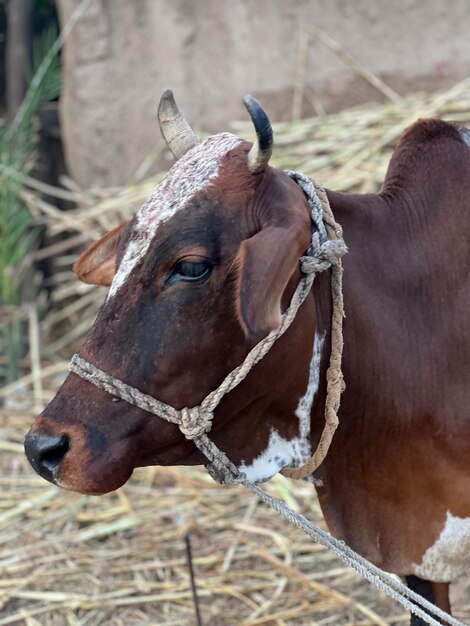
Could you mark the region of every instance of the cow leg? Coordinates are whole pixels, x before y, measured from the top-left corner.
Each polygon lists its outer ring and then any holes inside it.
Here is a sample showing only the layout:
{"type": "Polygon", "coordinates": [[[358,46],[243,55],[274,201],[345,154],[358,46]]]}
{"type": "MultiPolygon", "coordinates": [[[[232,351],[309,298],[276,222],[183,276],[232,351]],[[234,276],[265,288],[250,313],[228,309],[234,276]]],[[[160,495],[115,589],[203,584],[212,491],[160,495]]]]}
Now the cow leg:
{"type": "MultiPolygon", "coordinates": [[[[424,580],[414,575],[406,576],[406,581],[409,589],[419,594],[424,598],[450,614],[449,587],[449,583],[437,583],[424,580]]],[[[412,613],[411,620],[411,626],[427,626],[427,623],[417,616],[412,613]]]]}

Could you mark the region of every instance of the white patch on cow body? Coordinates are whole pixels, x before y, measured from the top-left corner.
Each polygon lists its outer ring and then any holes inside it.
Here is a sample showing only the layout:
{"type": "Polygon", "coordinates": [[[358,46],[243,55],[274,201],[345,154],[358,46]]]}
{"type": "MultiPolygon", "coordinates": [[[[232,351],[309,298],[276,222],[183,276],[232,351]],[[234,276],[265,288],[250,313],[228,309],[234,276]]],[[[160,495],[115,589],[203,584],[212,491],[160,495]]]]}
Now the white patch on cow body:
{"type": "Polygon", "coordinates": [[[319,385],[320,365],[325,334],[320,335],[315,334],[312,354],[309,371],[309,379],[306,392],[299,400],[295,413],[299,420],[299,433],[301,438],[308,438],[311,427],[311,411],[314,397],[318,391],[319,385]]]}
{"type": "Polygon", "coordinates": [[[460,128],[459,130],[464,141],[470,149],[470,129],[464,128],[460,128]]]}
{"type": "Polygon", "coordinates": [[[125,252],[108,293],[108,299],[115,295],[124,284],[136,266],[144,257],[147,252],[159,226],[169,220],[179,211],[187,206],[195,195],[209,186],[217,176],[219,172],[220,161],[228,152],[240,144],[242,140],[231,133],[221,133],[205,140],[198,144],[181,157],[169,171],[164,180],[159,184],[146,202],[136,214],[136,220],[125,252]]]}
{"type": "Polygon", "coordinates": [[[243,461],[239,468],[246,476],[249,481],[254,482],[264,482],[268,480],[278,473],[280,469],[286,466],[293,466],[296,460],[298,465],[305,463],[310,457],[310,445],[308,441],[300,438],[300,437],[289,440],[283,438],[275,429],[271,431],[267,448],[247,466],[243,461]]]}
{"type": "Polygon", "coordinates": [[[299,436],[290,440],[284,439],[275,429],[271,431],[266,449],[247,466],[243,461],[238,469],[246,474],[247,479],[253,482],[264,482],[270,479],[284,467],[299,467],[308,461],[311,456],[311,447],[309,438],[311,426],[311,411],[314,399],[319,387],[320,364],[324,339],[324,335],[315,335],[309,371],[309,379],[306,392],[299,400],[295,413],[299,420],[299,436]]]}
{"type": "Polygon", "coordinates": [[[470,571],[470,518],[459,518],[448,512],[443,530],[435,543],[427,549],[420,564],[413,564],[413,573],[424,579],[436,582],[449,582],[470,571]]]}

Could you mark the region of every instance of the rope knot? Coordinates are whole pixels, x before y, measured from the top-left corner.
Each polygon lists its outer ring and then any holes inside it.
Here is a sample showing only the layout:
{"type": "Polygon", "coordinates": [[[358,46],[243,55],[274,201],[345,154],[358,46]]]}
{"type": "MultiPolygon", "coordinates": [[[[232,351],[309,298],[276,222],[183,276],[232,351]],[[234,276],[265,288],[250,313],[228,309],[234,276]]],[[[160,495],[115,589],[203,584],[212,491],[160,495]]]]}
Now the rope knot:
{"type": "Polygon", "coordinates": [[[184,408],[180,410],[181,418],[181,422],[179,426],[181,431],[188,440],[193,440],[199,437],[211,429],[213,417],[214,417],[213,412],[200,406],[197,406],[192,408],[184,408]]]}
{"type": "Polygon", "coordinates": [[[325,241],[311,256],[305,256],[301,257],[301,271],[306,274],[311,274],[321,272],[334,265],[338,265],[340,259],[347,251],[347,247],[343,240],[339,239],[325,241]]]}

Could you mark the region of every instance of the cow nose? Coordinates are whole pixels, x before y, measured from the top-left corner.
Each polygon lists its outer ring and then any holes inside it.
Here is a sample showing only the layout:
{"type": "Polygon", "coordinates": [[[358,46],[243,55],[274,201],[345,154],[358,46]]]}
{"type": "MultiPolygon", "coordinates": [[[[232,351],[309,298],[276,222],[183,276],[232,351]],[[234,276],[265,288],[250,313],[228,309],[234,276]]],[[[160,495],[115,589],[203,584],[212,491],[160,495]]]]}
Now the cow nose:
{"type": "Polygon", "coordinates": [[[36,472],[42,477],[51,482],[55,482],[55,477],[54,472],[60,465],[65,455],[69,449],[69,439],[64,433],[60,436],[54,436],[38,432],[27,433],[24,441],[25,453],[30,463],[36,472]]]}

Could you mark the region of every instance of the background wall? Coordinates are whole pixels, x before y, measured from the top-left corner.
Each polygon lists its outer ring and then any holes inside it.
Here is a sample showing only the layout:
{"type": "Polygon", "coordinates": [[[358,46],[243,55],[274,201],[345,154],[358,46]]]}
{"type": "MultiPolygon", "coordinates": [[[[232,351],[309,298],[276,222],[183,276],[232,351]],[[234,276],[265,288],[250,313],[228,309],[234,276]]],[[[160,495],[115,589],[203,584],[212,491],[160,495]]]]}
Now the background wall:
{"type": "MultiPolygon", "coordinates": [[[[420,88],[444,88],[470,73],[470,6],[467,0],[454,0],[451,5],[441,0],[355,0],[107,0],[95,0],[67,42],[63,56],[65,68],[61,113],[67,157],[71,175],[84,187],[125,183],[160,138],[156,120],[156,109],[159,96],[165,88],[172,87],[180,107],[196,129],[215,131],[227,129],[231,120],[247,116],[240,101],[245,93],[252,93],[266,106],[273,120],[290,119],[293,113],[294,85],[303,85],[302,115],[311,115],[324,109],[329,112],[345,106],[375,99],[383,100],[384,96],[338,58],[314,37],[305,37],[309,25],[314,24],[332,37],[371,71],[382,78],[401,95],[420,88]]],[[[58,0],[61,24],[65,24],[76,4],[75,0],[58,0]]]]}

